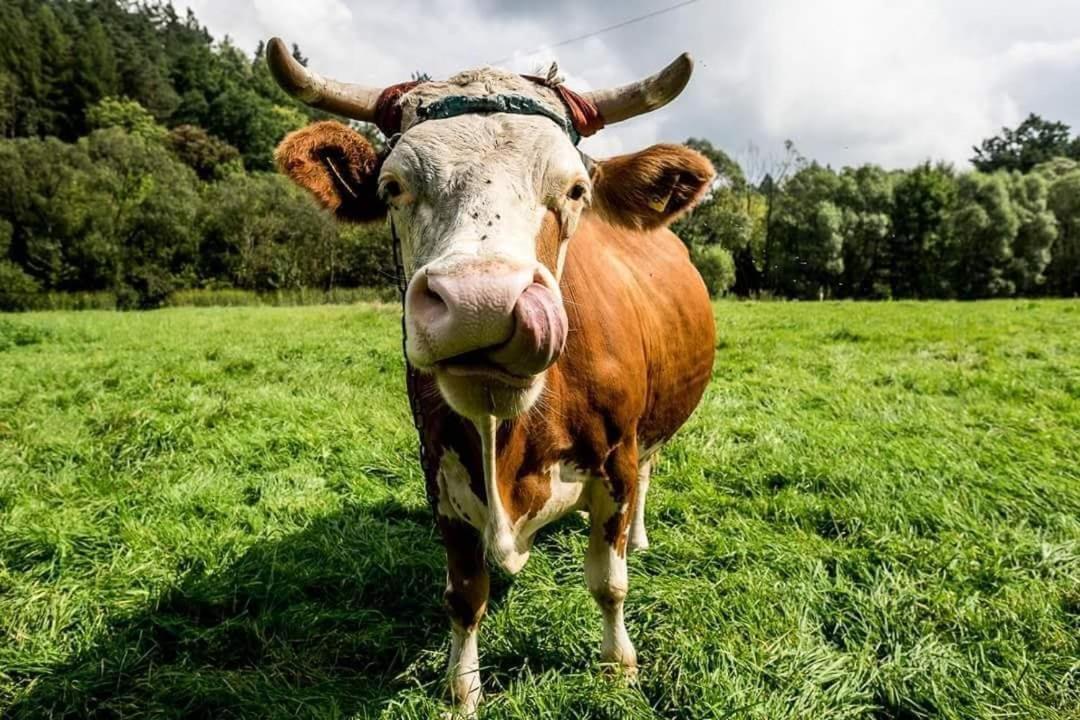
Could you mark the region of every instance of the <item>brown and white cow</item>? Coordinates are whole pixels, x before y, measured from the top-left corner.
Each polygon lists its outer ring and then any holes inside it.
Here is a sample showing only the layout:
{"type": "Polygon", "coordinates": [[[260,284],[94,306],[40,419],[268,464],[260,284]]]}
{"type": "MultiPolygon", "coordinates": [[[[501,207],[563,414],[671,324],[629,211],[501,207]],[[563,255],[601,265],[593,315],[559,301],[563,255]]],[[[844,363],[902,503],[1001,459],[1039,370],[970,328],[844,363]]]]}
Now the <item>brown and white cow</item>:
{"type": "Polygon", "coordinates": [[[513,574],[522,569],[538,529],[575,510],[586,510],[592,522],[584,576],[603,616],[602,661],[634,674],[637,657],[623,621],[628,551],[647,547],[643,508],[655,453],[691,415],[710,377],[714,353],[714,323],[705,286],[668,224],[691,208],[709,186],[714,170],[703,156],[682,146],[662,145],[592,164],[575,149],[578,135],[659,107],[682,91],[693,67],[685,54],[652,78],[614,90],[578,95],[551,79],[525,77],[491,68],[463,72],[451,78],[372,89],[324,79],[295,62],[279,39],[267,46],[272,71],[283,88],[311,105],[355,119],[376,122],[392,141],[389,151],[379,156],[361,135],[335,122],[316,123],[287,137],[278,149],[278,166],[344,220],[368,221],[389,215],[400,242],[408,285],[405,296],[406,356],[417,374],[409,388],[418,407],[428,486],[448,558],[446,601],[452,623],[450,686],[453,702],[468,714],[481,696],[477,635],[489,592],[488,560],[513,574]]]}

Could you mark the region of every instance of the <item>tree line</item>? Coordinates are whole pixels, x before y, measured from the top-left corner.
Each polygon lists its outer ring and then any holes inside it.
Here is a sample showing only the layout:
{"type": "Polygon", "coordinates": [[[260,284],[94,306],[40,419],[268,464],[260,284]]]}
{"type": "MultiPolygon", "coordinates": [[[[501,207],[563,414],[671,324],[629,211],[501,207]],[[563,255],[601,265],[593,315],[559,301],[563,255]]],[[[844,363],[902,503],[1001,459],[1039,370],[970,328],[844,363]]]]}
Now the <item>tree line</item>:
{"type": "MultiPolygon", "coordinates": [[[[394,279],[390,240],[385,226],[341,226],[272,169],[272,151],[285,133],[324,116],[292,100],[271,80],[260,45],[250,57],[226,39],[216,42],[190,11],[181,17],[170,3],[115,0],[6,0],[0,12],[0,180],[0,309],[32,309],[47,292],[110,292],[119,307],[155,307],[176,291],[193,288],[267,290],[391,285],[394,279]]],[[[929,162],[908,170],[888,171],[873,165],[835,170],[803,158],[789,142],[782,157],[767,163],[754,154],[740,165],[704,139],[687,142],[711,157],[720,175],[704,203],[677,227],[714,294],[811,298],[963,298],[1080,293],[1080,142],[1065,125],[1033,117],[976,147],[972,172],[929,162]]]]}
{"type": "MultiPolygon", "coordinates": [[[[789,142],[784,157],[771,162],[754,180],[724,152],[701,139],[688,142],[711,158],[719,173],[716,186],[700,207],[677,227],[714,293],[730,291],[742,296],[772,295],[793,298],[978,298],[1041,295],[1075,296],[1080,294],[1080,138],[1069,138],[1069,127],[1031,115],[1019,127],[983,141],[972,160],[975,170],[962,172],[947,164],[926,162],[910,169],[889,171],[871,164],[837,170],[803,158],[789,142]]],[[[748,168],[763,168],[752,156],[748,168]]]]}
{"type": "Polygon", "coordinates": [[[381,226],[339,226],[288,181],[273,172],[273,150],[286,133],[325,116],[291,99],[277,87],[268,71],[261,46],[249,57],[226,39],[217,43],[189,10],[182,18],[170,3],[111,0],[7,0],[0,13],[0,167],[0,309],[34,308],[46,292],[110,292],[119,307],[155,307],[176,290],[191,288],[241,288],[259,291],[384,285],[391,281],[392,263],[388,232],[381,226]]]}

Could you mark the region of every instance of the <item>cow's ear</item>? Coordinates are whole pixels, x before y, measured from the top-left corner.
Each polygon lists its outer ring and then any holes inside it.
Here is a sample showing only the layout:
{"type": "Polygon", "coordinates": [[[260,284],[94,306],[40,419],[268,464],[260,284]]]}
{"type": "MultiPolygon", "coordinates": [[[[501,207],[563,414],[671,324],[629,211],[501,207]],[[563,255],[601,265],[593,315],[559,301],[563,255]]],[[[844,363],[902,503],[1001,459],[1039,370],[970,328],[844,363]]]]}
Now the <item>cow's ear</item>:
{"type": "Polygon", "coordinates": [[[593,206],[608,222],[642,230],[652,229],[670,224],[694,207],[708,189],[715,175],[711,162],[698,152],[681,145],[658,144],[636,153],[613,157],[596,163],[592,171],[593,193],[593,206]]]}
{"type": "Polygon", "coordinates": [[[333,212],[339,219],[360,222],[376,220],[385,217],[386,207],[377,194],[377,182],[382,159],[364,136],[336,121],[320,121],[286,135],[275,151],[275,160],[280,170],[296,183],[311,192],[322,205],[333,212]]]}

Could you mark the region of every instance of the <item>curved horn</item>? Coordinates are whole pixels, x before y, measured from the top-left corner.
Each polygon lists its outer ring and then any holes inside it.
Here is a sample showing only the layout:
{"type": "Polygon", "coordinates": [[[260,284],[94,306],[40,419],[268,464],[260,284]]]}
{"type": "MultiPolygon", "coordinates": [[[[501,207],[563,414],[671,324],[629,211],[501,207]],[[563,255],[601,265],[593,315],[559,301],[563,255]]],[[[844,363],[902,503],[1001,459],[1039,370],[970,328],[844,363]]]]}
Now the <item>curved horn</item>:
{"type": "Polygon", "coordinates": [[[278,37],[272,37],[268,44],[266,54],[269,67],[274,78],[282,89],[305,104],[349,118],[370,122],[374,120],[376,104],[382,89],[341,82],[325,78],[301,65],[291,54],[283,41],[278,37]]]}
{"type": "Polygon", "coordinates": [[[597,105],[606,124],[613,124],[657,109],[667,104],[680,94],[689,81],[693,68],[693,61],[688,53],[683,53],[661,71],[645,79],[615,88],[588,92],[583,95],[597,105]]]}

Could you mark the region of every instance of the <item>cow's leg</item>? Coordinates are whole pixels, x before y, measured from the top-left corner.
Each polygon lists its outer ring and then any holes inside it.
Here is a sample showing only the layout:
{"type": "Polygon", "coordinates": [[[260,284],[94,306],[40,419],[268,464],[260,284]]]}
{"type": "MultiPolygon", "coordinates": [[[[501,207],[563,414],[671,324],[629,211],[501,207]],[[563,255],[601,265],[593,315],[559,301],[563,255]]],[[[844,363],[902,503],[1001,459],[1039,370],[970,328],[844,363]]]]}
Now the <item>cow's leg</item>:
{"type": "Polygon", "coordinates": [[[649,548],[649,543],[644,521],[646,497],[649,488],[652,458],[642,460],[638,472],[638,482],[633,517],[631,521],[628,546],[631,552],[649,548]]]}
{"type": "Polygon", "coordinates": [[[631,677],[637,674],[637,653],[626,631],[623,609],[628,589],[627,559],[626,554],[630,515],[636,495],[636,450],[631,447],[617,449],[607,465],[608,477],[605,482],[597,479],[591,483],[590,508],[590,539],[585,561],[585,572],[587,585],[601,611],[603,620],[603,636],[601,648],[601,661],[615,665],[631,677]]]}
{"type": "Polygon", "coordinates": [[[452,702],[459,713],[469,717],[474,713],[481,696],[481,683],[479,671],[478,636],[479,624],[486,610],[489,588],[489,577],[484,558],[482,539],[479,532],[464,522],[440,516],[439,523],[446,549],[448,563],[447,584],[444,599],[452,623],[452,636],[449,667],[449,685],[452,702]]]}

